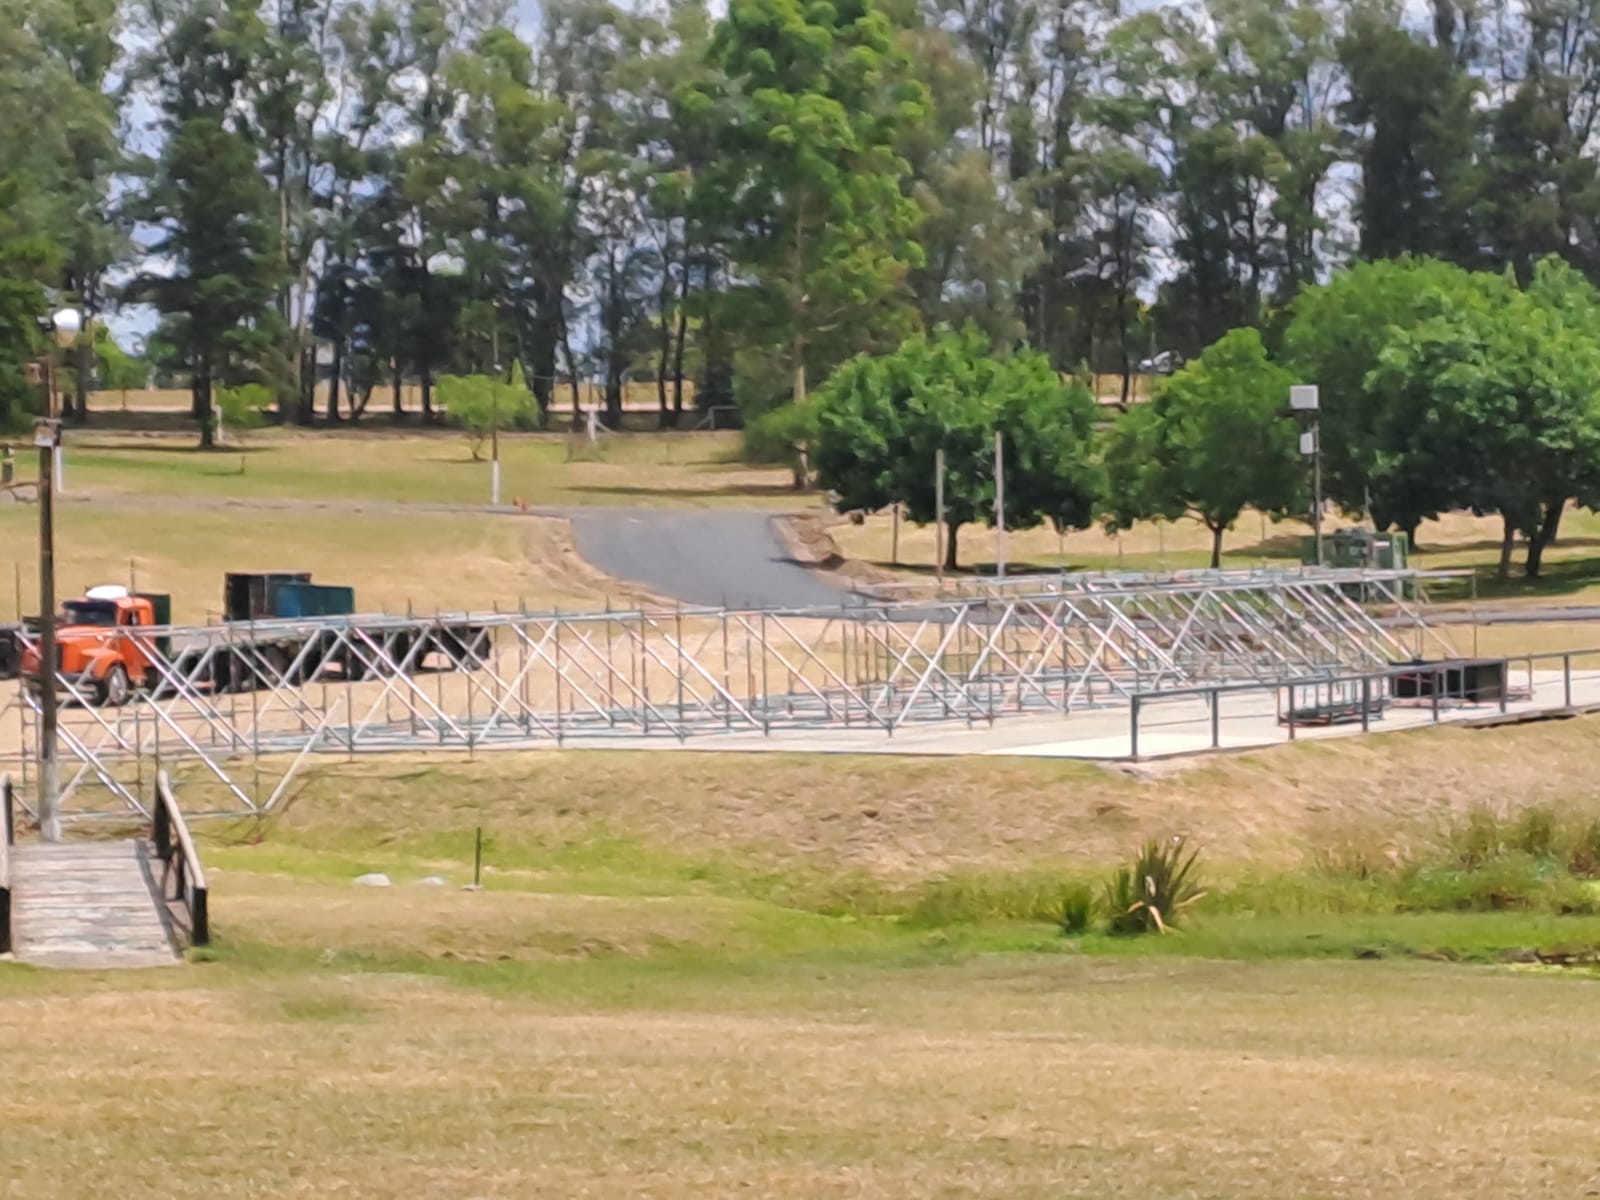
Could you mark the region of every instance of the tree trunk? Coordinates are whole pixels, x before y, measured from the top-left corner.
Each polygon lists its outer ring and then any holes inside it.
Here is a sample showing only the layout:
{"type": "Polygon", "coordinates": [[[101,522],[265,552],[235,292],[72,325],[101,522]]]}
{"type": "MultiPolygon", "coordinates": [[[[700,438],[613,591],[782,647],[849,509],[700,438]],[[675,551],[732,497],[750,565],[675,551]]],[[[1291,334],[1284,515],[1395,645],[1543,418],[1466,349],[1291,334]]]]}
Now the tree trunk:
{"type": "Polygon", "coordinates": [[[1500,557],[1498,563],[1496,579],[1504,584],[1508,579],[1513,552],[1516,528],[1513,519],[1507,515],[1502,515],[1503,533],[1500,557]]]}
{"type": "Polygon", "coordinates": [[[93,336],[93,318],[91,314],[85,323],[87,334],[80,338],[75,348],[75,391],[74,405],[70,415],[80,422],[86,421],[88,417],[87,399],[88,395],[88,382],[91,369],[91,343],[93,336]]]}
{"type": "Polygon", "coordinates": [[[944,569],[952,572],[958,570],[958,533],[961,523],[952,520],[947,522],[944,569]]]}
{"type": "Polygon", "coordinates": [[[397,357],[393,362],[392,375],[392,409],[394,420],[399,421],[404,418],[403,393],[403,378],[397,357]]]}
{"type": "MultiPolygon", "coordinates": [[[[673,412],[679,426],[684,410],[684,364],[687,329],[687,313],[680,304],[674,345],[673,378],[673,412]]],[[[687,282],[683,293],[687,297],[687,282]]]]}
{"type": "Polygon", "coordinates": [[[1220,569],[1225,527],[1218,525],[1207,525],[1212,534],[1212,542],[1210,566],[1213,570],[1220,569]]]}
{"type": "Polygon", "coordinates": [[[209,450],[215,447],[215,429],[210,368],[208,364],[198,369],[194,378],[194,405],[199,420],[200,436],[200,449],[209,450]]]}
{"type": "Polygon", "coordinates": [[[1547,503],[1544,509],[1537,534],[1529,540],[1524,570],[1526,579],[1537,579],[1541,576],[1543,551],[1555,541],[1565,506],[1565,498],[1547,503]]]}
{"type": "MultiPolygon", "coordinates": [[[[314,346],[303,346],[296,355],[298,369],[297,380],[297,421],[300,425],[309,426],[313,424],[315,416],[316,352],[314,346]]],[[[279,408],[281,414],[282,404],[279,408]]]]}
{"type": "MultiPolygon", "coordinates": [[[[339,407],[344,354],[344,339],[337,338],[334,345],[331,374],[327,407],[327,418],[330,424],[340,422],[339,407]]],[[[352,417],[354,416],[352,404],[352,417]]]]}
{"type": "Polygon", "coordinates": [[[432,373],[431,364],[425,363],[422,367],[420,374],[422,420],[424,424],[431,424],[434,417],[432,399],[432,373]]]}

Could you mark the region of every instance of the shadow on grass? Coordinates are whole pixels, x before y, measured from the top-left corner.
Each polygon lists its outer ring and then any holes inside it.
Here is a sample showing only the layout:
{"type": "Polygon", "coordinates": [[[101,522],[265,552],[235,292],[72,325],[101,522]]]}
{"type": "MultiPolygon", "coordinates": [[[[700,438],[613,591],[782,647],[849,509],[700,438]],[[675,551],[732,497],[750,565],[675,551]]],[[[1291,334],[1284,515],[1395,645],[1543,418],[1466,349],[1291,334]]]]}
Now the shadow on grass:
{"type": "MultiPolygon", "coordinates": [[[[117,453],[145,453],[175,456],[191,456],[203,458],[214,458],[271,453],[281,448],[259,444],[226,444],[207,449],[195,444],[153,443],[149,441],[113,441],[97,439],[81,446],[80,453],[91,456],[98,452],[117,453]]],[[[73,449],[69,441],[68,450],[73,449]]]]}
{"type": "Polygon", "coordinates": [[[559,489],[565,493],[595,496],[622,497],[663,497],[709,499],[730,498],[793,497],[801,501],[808,495],[784,484],[753,484],[729,484],[718,487],[675,488],[655,488],[625,485],[604,486],[596,485],[567,486],[559,489]]]}
{"type": "MultiPolygon", "coordinates": [[[[1431,598],[1437,602],[1462,601],[1472,598],[1474,576],[1476,580],[1476,596],[1479,601],[1502,599],[1553,598],[1570,596],[1600,587],[1600,556],[1563,560],[1547,560],[1541,577],[1532,580],[1523,575],[1520,563],[1513,564],[1511,579],[1502,582],[1496,579],[1496,563],[1471,564],[1460,569],[1472,571],[1472,575],[1441,581],[1429,589],[1431,598]]],[[[1562,545],[1600,544],[1575,539],[1562,545]]],[[[1413,564],[1427,567],[1427,562],[1413,564]]]]}

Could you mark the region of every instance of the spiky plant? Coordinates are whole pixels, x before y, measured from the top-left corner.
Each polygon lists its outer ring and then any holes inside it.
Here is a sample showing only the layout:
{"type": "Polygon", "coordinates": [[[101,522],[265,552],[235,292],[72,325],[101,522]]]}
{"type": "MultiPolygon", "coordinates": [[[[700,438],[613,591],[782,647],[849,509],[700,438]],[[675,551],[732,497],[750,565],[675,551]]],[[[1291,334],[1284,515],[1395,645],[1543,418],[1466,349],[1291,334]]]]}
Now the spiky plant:
{"type": "Polygon", "coordinates": [[[1155,932],[1166,933],[1180,922],[1183,913],[1206,894],[1200,887],[1195,869],[1199,850],[1185,852],[1188,840],[1180,835],[1169,840],[1149,839],[1132,866],[1120,868],[1106,885],[1105,900],[1110,933],[1120,935],[1155,932]]]}
{"type": "Polygon", "coordinates": [[[1063,933],[1071,938],[1087,933],[1093,920],[1095,909],[1094,896],[1089,886],[1078,884],[1069,887],[1063,895],[1060,922],[1063,933]]]}

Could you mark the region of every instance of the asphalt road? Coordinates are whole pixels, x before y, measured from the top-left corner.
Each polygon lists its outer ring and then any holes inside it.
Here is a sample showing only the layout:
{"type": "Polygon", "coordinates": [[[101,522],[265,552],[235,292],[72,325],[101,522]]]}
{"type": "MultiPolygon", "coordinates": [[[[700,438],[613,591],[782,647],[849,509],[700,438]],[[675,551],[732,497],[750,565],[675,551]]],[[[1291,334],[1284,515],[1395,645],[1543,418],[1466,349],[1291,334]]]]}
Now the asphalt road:
{"type": "Polygon", "coordinates": [[[569,510],[577,549],[587,561],[608,574],[662,596],[702,606],[798,608],[840,606],[856,600],[851,592],[791,558],[772,526],[772,517],[767,513],[720,510],[671,511],[634,509],[569,510]]]}

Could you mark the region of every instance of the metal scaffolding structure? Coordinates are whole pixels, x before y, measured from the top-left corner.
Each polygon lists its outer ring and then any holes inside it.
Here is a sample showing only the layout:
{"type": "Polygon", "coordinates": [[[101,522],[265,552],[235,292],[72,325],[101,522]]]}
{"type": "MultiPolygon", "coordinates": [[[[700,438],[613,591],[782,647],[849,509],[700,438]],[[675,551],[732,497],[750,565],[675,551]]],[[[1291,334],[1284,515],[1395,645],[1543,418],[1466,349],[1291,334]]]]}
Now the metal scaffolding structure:
{"type": "MultiPolygon", "coordinates": [[[[160,682],[122,708],[97,707],[72,687],[61,721],[63,806],[72,813],[140,811],[158,766],[184,774],[189,789],[209,786],[219,812],[262,813],[279,806],[299,768],[313,755],[633,743],[721,734],[845,728],[889,734],[903,726],[933,722],[990,722],[1013,713],[1070,713],[1208,683],[1261,682],[1350,673],[1425,656],[1454,654],[1413,603],[1418,576],[1412,572],[1318,571],[1074,577],[994,581],[965,596],[809,610],[670,609],[576,614],[504,612],[424,617],[361,617],[125,631],[156,664],[160,682]],[[475,631],[468,643],[450,635],[465,626],[475,631]],[[274,648],[299,646],[293,658],[274,648]]],[[[36,700],[18,685],[0,715],[0,758],[13,756],[26,788],[37,725],[36,700]]]]}

